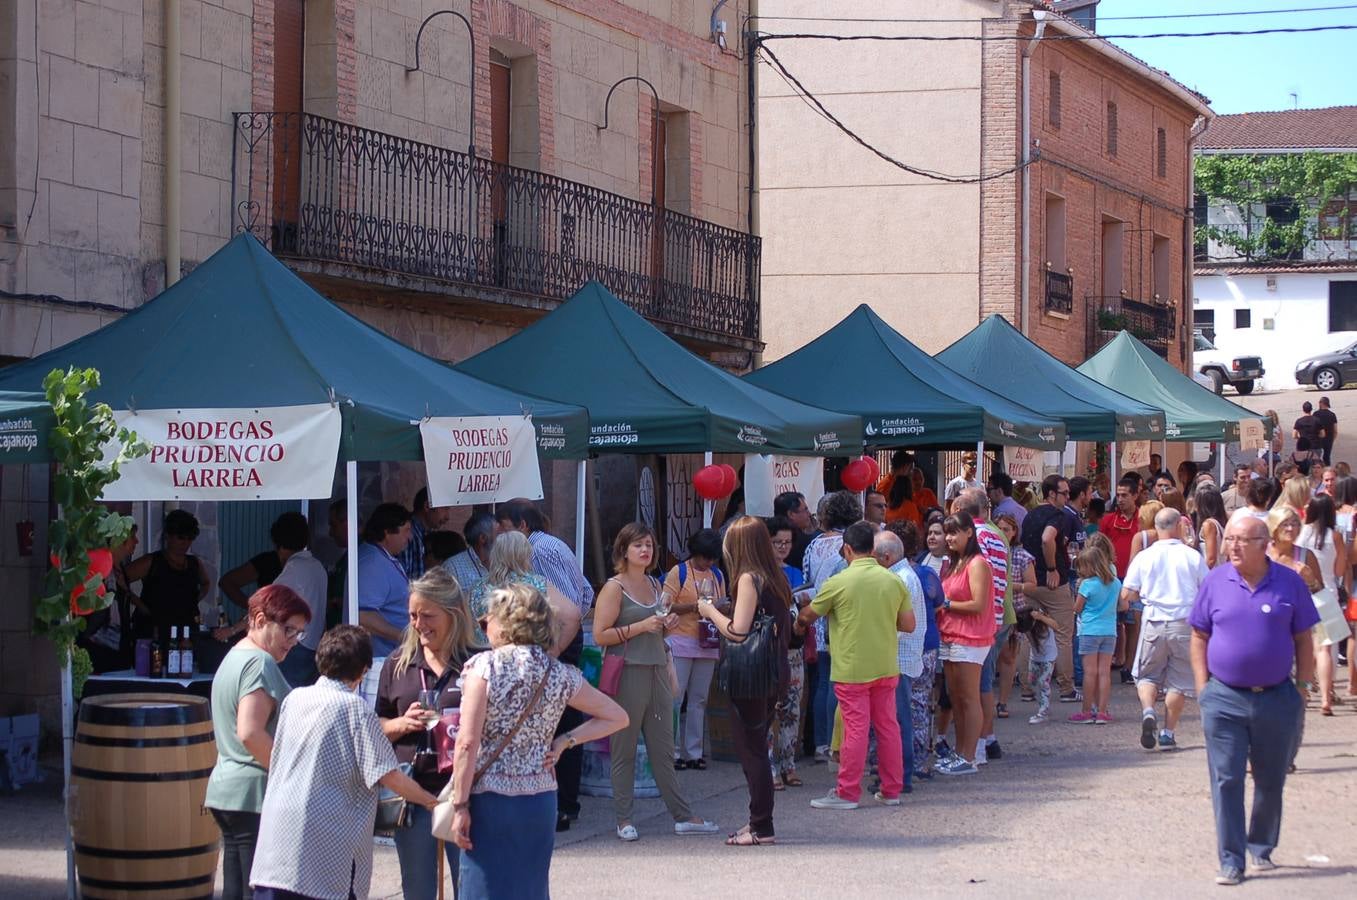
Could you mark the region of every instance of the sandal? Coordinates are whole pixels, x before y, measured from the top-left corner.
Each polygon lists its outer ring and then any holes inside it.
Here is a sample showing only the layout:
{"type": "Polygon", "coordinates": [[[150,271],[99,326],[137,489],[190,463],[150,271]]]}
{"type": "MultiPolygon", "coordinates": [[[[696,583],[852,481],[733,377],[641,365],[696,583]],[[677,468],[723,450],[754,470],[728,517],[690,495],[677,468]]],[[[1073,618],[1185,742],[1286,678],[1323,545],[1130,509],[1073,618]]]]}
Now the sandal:
{"type": "Polygon", "coordinates": [[[1321,706],[1321,716],[1331,717],[1335,715],[1331,706],[1321,706]]]}
{"type": "Polygon", "coordinates": [[[1006,703],[996,703],[996,712],[995,714],[997,718],[1008,718],[1009,714],[1006,703]]]}
{"type": "Polygon", "coordinates": [[[701,770],[705,770],[709,767],[705,758],[700,757],[697,759],[688,761],[687,767],[691,769],[701,770]]]}
{"type": "Polygon", "coordinates": [[[778,792],[786,790],[786,784],[782,781],[777,779],[773,779],[772,786],[773,790],[778,792]]]}
{"type": "Polygon", "coordinates": [[[761,837],[750,830],[746,829],[729,836],[725,842],[727,846],[742,846],[740,847],[771,845],[776,843],[774,836],[761,837]]]}
{"type": "Polygon", "coordinates": [[[789,787],[802,787],[804,783],[793,771],[790,773],[785,773],[781,775],[781,781],[784,786],[789,787]]]}
{"type": "Polygon", "coordinates": [[[681,771],[690,768],[691,764],[689,761],[681,759],[676,759],[674,762],[674,767],[675,771],[681,771]]]}

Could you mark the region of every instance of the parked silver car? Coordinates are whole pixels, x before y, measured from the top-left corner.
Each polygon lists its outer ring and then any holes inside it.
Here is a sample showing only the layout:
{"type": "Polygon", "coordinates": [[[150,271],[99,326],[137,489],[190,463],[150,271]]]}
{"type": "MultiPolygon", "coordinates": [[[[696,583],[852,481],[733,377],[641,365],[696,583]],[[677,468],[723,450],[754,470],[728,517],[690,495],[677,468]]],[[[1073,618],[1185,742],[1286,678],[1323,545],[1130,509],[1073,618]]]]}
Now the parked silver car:
{"type": "Polygon", "coordinates": [[[1296,381],[1301,385],[1313,385],[1323,391],[1335,390],[1357,379],[1357,342],[1342,349],[1303,360],[1297,366],[1295,373],[1296,381]]]}

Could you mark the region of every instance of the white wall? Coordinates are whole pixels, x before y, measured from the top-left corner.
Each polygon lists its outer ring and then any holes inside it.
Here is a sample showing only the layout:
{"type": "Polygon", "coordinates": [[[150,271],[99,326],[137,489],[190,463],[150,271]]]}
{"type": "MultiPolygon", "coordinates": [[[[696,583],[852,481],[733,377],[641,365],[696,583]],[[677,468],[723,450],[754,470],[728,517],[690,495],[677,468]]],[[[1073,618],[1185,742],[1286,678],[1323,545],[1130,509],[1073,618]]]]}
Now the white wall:
{"type": "Polygon", "coordinates": [[[1261,386],[1269,391],[1296,388],[1295,367],[1300,360],[1346,346],[1357,340],[1357,331],[1329,332],[1329,281],[1357,281],[1357,272],[1337,274],[1290,273],[1234,275],[1196,275],[1193,282],[1194,310],[1213,309],[1215,313],[1215,343],[1225,354],[1260,354],[1266,373],[1261,386]],[[1235,329],[1235,310],[1244,308],[1251,310],[1251,328],[1235,329]],[[1268,278],[1275,279],[1275,289],[1267,289],[1268,278]],[[1273,329],[1264,328],[1267,319],[1272,320],[1273,329]]]}

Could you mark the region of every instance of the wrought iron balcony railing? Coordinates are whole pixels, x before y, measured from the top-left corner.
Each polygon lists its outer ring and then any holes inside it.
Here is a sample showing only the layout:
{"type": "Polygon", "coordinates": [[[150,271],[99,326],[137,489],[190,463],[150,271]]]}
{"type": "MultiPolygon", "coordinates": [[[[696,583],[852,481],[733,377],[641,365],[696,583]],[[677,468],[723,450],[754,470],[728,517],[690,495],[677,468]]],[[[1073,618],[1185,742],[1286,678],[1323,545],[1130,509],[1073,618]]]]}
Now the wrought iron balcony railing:
{"type": "Polygon", "coordinates": [[[1068,315],[1073,313],[1073,279],[1071,274],[1064,273],[1048,269],[1045,273],[1045,280],[1046,284],[1044,309],[1049,312],[1055,312],[1068,315]]]}
{"type": "Polygon", "coordinates": [[[1111,340],[1122,330],[1126,330],[1166,358],[1177,334],[1177,307],[1169,303],[1134,299],[1122,296],[1088,296],[1087,301],[1087,355],[1091,356],[1111,340]]]}
{"type": "Polygon", "coordinates": [[[575,182],[309,114],[250,111],[234,115],[232,232],[250,231],[278,255],[313,259],[558,300],[565,299],[589,279],[596,279],[650,320],[713,334],[757,341],[759,334],[758,282],[761,245],[758,237],[575,182]]]}

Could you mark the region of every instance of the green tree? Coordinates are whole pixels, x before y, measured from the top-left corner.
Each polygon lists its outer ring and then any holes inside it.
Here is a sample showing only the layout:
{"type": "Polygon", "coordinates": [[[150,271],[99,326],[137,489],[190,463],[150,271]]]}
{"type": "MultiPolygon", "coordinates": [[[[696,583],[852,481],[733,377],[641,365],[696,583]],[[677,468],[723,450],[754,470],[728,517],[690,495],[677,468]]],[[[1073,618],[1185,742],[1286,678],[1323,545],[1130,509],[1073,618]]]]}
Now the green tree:
{"type": "Polygon", "coordinates": [[[82,590],[77,602],[82,610],[95,611],[108,605],[109,598],[101,595],[102,575],[90,571],[90,552],[118,545],[129,536],[133,520],[107,510],[99,501],[105,487],[117,479],[120,465],[149,451],[134,433],[117,425],[111,409],[104,403],[89,404],[85,396],[99,385],[99,373],[95,369],[53,370],[44,380],[44,391],[57,419],[48,441],[57,469],[54,478],[54,498],[61,515],[51,523],[48,540],[52,564],[45,579],[44,594],[36,604],[36,631],[51,640],[63,665],[70,659],[75,694],[78,698],[91,666],[87,652],[75,646],[75,639],[85,626],[84,616],[73,614],[73,593],[82,590]]]}
{"type": "Polygon", "coordinates": [[[1311,151],[1293,154],[1239,155],[1199,155],[1194,164],[1196,191],[1216,205],[1234,205],[1250,223],[1245,230],[1197,222],[1195,238],[1198,244],[1211,240],[1249,260],[1262,260],[1292,257],[1302,252],[1311,241],[1348,239],[1352,235],[1351,206],[1345,201],[1357,187],[1357,153],[1324,153],[1311,151]],[[1253,206],[1293,205],[1299,217],[1293,222],[1251,219],[1253,206]],[[1335,201],[1342,202],[1333,221],[1326,225],[1326,212],[1335,201]]]}

